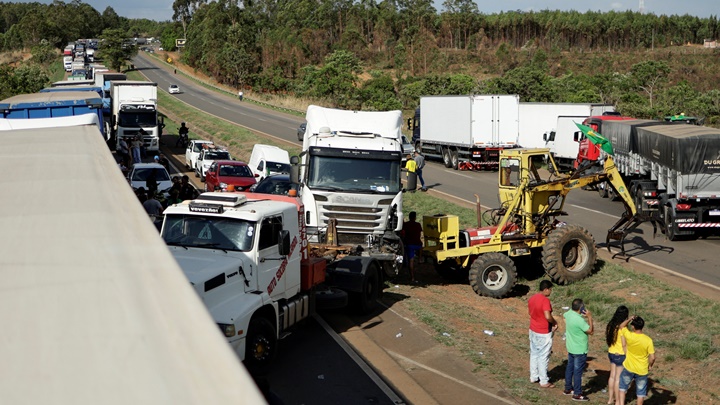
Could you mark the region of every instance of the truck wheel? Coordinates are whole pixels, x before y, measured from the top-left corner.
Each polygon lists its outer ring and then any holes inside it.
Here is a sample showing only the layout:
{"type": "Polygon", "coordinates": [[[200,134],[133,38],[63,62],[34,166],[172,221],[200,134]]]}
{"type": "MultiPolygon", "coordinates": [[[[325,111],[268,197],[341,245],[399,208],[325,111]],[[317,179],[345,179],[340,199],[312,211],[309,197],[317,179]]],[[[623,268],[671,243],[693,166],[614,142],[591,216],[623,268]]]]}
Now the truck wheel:
{"type": "Polygon", "coordinates": [[[465,269],[453,259],[448,259],[443,261],[436,264],[435,267],[436,272],[445,280],[457,282],[464,281],[468,280],[468,271],[465,269]]]}
{"type": "Polygon", "coordinates": [[[665,220],[666,235],[669,241],[675,241],[679,239],[675,231],[675,220],[672,207],[668,206],[664,206],[665,212],[664,218],[665,220]]]}
{"type": "Polygon", "coordinates": [[[454,148],[450,150],[450,154],[451,164],[453,169],[458,170],[459,164],[459,153],[457,149],[454,148]]]}
{"type": "Polygon", "coordinates": [[[604,182],[603,182],[596,185],[598,192],[601,198],[607,198],[608,196],[607,184],[604,182]]]}
{"type": "Polygon", "coordinates": [[[368,269],[363,281],[362,292],[352,292],[350,297],[352,301],[354,310],[361,314],[368,314],[377,308],[380,295],[380,279],[378,270],[376,266],[372,265],[368,269]]]}
{"type": "Polygon", "coordinates": [[[448,147],[443,147],[442,152],[443,162],[446,168],[448,168],[452,167],[452,163],[450,153],[450,151],[448,147]]]}
{"type": "Polygon", "coordinates": [[[637,187],[634,194],[634,198],[636,207],[636,211],[639,213],[643,212],[642,208],[643,192],[641,187],[637,187]]]}
{"type": "Polygon", "coordinates": [[[596,262],[597,252],[594,240],[588,231],[577,225],[570,224],[553,230],[548,236],[542,254],[543,267],[548,275],[558,284],[565,285],[585,278],[591,274],[596,262]]]}
{"type": "Polygon", "coordinates": [[[277,336],[274,325],[266,317],[255,317],[250,321],[247,338],[244,363],[248,370],[252,374],[257,374],[266,372],[269,368],[269,366],[277,352],[277,336]]]}
{"type": "Polygon", "coordinates": [[[470,284],[475,292],[479,295],[495,298],[501,298],[507,295],[512,289],[516,283],[517,279],[517,272],[516,267],[512,259],[505,254],[493,252],[480,255],[473,263],[470,268],[469,277],[470,284]]]}
{"type": "Polygon", "coordinates": [[[606,190],[608,199],[612,200],[610,201],[615,201],[619,199],[619,196],[613,188],[607,182],[606,185],[606,190]]]}
{"type": "Polygon", "coordinates": [[[347,307],[348,301],[348,295],[345,291],[334,288],[324,288],[315,290],[315,299],[317,308],[321,310],[338,309],[347,307]]]}

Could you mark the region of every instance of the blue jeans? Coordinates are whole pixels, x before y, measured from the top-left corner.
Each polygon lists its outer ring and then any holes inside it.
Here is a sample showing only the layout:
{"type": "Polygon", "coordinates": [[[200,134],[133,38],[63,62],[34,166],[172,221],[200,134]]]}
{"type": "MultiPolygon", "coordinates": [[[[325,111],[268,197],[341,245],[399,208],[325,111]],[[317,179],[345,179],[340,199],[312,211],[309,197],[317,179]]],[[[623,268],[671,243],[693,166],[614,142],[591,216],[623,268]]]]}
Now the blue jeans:
{"type": "Polygon", "coordinates": [[[529,331],[530,351],[530,381],[535,382],[539,380],[540,384],[545,385],[549,383],[549,379],[547,375],[547,371],[552,347],[552,333],[541,334],[531,330],[529,331]]]}
{"type": "Polygon", "coordinates": [[[426,187],[425,186],[425,183],[422,174],[422,169],[418,168],[417,167],[415,172],[419,181],[420,181],[421,187],[422,188],[426,187]]]}
{"type": "Polygon", "coordinates": [[[636,386],[636,395],[643,398],[647,396],[648,382],[648,375],[639,375],[631,372],[624,368],[620,376],[619,385],[619,390],[626,393],[633,379],[635,380],[636,386]]]}
{"type": "Polygon", "coordinates": [[[565,375],[565,390],[569,390],[572,389],[574,395],[582,395],[582,374],[586,364],[587,354],[574,354],[568,353],[568,362],[565,375]]]}
{"type": "Polygon", "coordinates": [[[134,163],[140,163],[142,162],[141,157],[141,151],[139,147],[133,147],[132,150],[132,154],[134,163]]]}

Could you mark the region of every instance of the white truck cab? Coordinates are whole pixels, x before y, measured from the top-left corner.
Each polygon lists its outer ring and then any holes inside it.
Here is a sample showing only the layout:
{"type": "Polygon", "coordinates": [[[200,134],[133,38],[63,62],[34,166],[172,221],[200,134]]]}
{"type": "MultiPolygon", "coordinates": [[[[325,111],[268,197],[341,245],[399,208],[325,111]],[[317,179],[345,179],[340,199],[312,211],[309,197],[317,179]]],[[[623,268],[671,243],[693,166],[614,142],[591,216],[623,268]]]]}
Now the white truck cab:
{"type": "Polygon", "coordinates": [[[165,217],[161,234],[186,276],[239,357],[249,369],[266,367],[274,355],[279,333],[311,314],[311,295],[301,292],[301,261],[307,258],[307,250],[297,205],[290,202],[267,200],[249,200],[241,193],[216,192],[201,194],[197,199],[168,207],[164,213],[165,217]]]}

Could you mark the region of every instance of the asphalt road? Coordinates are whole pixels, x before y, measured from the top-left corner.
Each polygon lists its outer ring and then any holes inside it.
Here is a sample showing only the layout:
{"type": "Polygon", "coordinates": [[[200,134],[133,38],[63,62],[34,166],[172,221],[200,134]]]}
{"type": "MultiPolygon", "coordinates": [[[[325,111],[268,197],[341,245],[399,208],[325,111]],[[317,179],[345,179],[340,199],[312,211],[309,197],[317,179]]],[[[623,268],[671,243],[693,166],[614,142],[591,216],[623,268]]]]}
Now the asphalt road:
{"type": "MultiPolygon", "coordinates": [[[[260,132],[298,144],[296,133],[297,126],[304,121],[301,117],[265,109],[247,102],[241,102],[234,98],[213,92],[192,83],[186,78],[174,75],[171,71],[157,68],[155,61],[141,54],[135,61],[135,65],[151,80],[156,81],[161,89],[166,90],[170,83],[179,84],[185,93],[176,96],[181,100],[201,110],[260,132]]],[[[670,242],[660,233],[654,239],[652,228],[644,225],[628,237],[625,250],[633,257],[667,269],[680,275],[720,288],[720,260],[716,260],[716,253],[720,247],[720,237],[710,237],[706,239],[670,242]]],[[[475,202],[474,194],[478,194],[483,205],[489,207],[498,207],[497,184],[497,172],[463,172],[445,168],[441,163],[430,162],[423,171],[426,182],[432,190],[443,193],[471,204],[475,202]]],[[[605,246],[606,231],[619,217],[623,210],[622,203],[600,198],[596,192],[577,190],[569,194],[565,209],[570,215],[563,220],[584,226],[589,230],[601,247],[605,246]]]]}

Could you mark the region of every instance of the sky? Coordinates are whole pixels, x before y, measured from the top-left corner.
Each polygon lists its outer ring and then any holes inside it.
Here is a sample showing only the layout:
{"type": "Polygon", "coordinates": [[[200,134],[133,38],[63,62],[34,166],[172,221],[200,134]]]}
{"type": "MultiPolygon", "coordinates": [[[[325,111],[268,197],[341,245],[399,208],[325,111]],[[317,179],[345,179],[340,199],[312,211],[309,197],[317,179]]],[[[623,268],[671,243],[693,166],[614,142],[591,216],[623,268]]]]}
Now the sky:
{"type": "MultiPolygon", "coordinates": [[[[603,0],[599,1],[577,0],[508,0],[502,1],[492,0],[476,0],[480,12],[487,14],[518,10],[523,11],[558,10],[576,10],[582,12],[590,10],[605,12],[613,10],[620,11],[630,10],[638,12],[640,0],[603,0]]],[[[84,0],[83,2],[92,6],[101,13],[110,5],[118,15],[129,18],[146,18],[158,21],[171,20],[173,12],[172,8],[173,0],[125,0],[121,1],[101,0],[84,0]]],[[[647,13],[662,14],[688,14],[704,18],[714,15],[720,16],[720,0],[685,0],[681,2],[676,0],[644,0],[644,8],[647,13]]],[[[443,0],[433,0],[436,9],[441,12],[443,0]]],[[[41,0],[40,2],[49,4],[53,0],[41,0]]]]}

